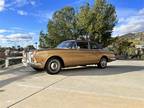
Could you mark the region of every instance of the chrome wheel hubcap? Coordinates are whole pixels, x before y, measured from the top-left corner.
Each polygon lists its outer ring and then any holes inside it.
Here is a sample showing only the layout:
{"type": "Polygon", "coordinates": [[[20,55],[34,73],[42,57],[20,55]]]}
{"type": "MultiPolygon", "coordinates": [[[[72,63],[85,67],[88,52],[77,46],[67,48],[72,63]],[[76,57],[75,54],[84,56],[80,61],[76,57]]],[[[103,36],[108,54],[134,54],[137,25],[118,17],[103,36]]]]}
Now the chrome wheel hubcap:
{"type": "Polygon", "coordinates": [[[102,60],[101,62],[101,66],[104,67],[108,66],[107,65],[107,61],[106,60],[102,60]]]}
{"type": "Polygon", "coordinates": [[[52,62],[54,63],[51,63],[51,68],[52,70],[56,70],[58,68],[58,64],[56,62],[52,62]]]}

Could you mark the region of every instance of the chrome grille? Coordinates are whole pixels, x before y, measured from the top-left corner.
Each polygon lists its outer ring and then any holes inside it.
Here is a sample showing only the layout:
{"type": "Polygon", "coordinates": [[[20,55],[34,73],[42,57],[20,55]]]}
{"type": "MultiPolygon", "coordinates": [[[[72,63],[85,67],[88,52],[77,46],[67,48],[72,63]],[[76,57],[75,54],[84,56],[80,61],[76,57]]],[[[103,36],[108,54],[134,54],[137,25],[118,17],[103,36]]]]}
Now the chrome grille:
{"type": "Polygon", "coordinates": [[[28,52],[27,55],[27,60],[30,64],[32,61],[32,52],[28,52]]]}

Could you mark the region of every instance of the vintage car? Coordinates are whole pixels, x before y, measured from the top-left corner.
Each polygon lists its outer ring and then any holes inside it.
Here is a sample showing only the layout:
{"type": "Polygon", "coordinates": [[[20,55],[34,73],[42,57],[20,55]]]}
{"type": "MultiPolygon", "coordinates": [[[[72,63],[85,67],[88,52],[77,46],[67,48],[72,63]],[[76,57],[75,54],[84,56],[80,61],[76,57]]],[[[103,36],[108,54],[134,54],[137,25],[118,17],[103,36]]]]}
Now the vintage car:
{"type": "Polygon", "coordinates": [[[45,69],[48,74],[56,74],[60,72],[61,68],[73,66],[84,66],[93,64],[97,64],[98,67],[103,69],[107,67],[107,62],[110,62],[116,60],[115,55],[111,52],[103,50],[98,48],[98,45],[94,42],[89,41],[73,40],[68,40],[59,44],[56,48],[52,49],[47,49],[35,50],[26,54],[24,54],[23,63],[26,65],[30,64],[29,65],[36,70],[45,69]]]}

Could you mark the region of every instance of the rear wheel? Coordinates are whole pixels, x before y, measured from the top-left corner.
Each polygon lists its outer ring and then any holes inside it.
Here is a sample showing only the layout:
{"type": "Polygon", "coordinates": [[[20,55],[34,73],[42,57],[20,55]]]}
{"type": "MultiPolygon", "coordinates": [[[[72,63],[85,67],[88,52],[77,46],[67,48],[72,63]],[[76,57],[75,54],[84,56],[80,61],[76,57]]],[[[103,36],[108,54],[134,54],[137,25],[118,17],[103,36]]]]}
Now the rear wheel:
{"type": "Polygon", "coordinates": [[[58,74],[60,72],[61,68],[61,64],[60,60],[56,58],[53,58],[49,60],[48,61],[46,65],[46,70],[48,74],[53,74],[51,75],[58,74]]]}
{"type": "Polygon", "coordinates": [[[103,57],[102,57],[100,61],[97,65],[99,66],[97,67],[103,69],[107,67],[107,58],[103,57]]]}

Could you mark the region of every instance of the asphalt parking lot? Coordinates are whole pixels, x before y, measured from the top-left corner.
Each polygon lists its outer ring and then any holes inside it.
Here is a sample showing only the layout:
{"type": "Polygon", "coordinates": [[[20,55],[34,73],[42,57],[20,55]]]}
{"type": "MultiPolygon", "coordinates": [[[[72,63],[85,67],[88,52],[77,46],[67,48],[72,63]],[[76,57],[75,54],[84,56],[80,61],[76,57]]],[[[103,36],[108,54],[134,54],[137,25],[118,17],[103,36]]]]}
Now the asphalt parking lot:
{"type": "Polygon", "coordinates": [[[28,67],[24,67],[20,66],[11,70],[12,69],[4,70],[0,70],[0,108],[8,108],[6,107],[13,108],[140,108],[144,107],[144,61],[117,61],[110,63],[107,69],[99,69],[94,66],[83,67],[79,67],[64,69],[60,74],[56,75],[49,75],[44,72],[35,72],[32,68],[28,67]]]}

